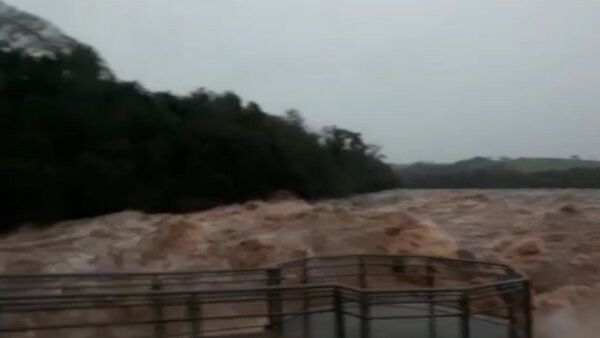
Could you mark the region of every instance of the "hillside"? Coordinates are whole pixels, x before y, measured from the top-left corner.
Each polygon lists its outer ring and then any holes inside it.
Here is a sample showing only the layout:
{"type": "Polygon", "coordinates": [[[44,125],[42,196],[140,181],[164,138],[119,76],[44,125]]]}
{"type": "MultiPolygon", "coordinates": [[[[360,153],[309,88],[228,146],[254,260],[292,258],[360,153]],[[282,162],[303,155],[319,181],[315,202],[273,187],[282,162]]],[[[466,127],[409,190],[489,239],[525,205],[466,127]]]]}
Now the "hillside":
{"type": "Polygon", "coordinates": [[[151,92],[137,83],[120,81],[93,48],[72,39],[51,24],[0,2],[0,148],[0,195],[7,197],[0,220],[0,231],[11,229],[21,223],[39,223],[90,216],[127,209],[171,212],[209,208],[220,204],[268,197],[284,190],[306,198],[346,195],[397,187],[399,182],[389,167],[382,162],[376,148],[365,142],[359,133],[333,126],[317,131],[307,129],[300,114],[292,110],[285,116],[277,116],[264,111],[256,102],[246,102],[233,92],[215,93],[201,88],[181,97],[167,92],[151,92]]]}
{"type": "Polygon", "coordinates": [[[600,161],[596,160],[590,160],[575,158],[538,158],[530,157],[508,158],[493,159],[484,157],[475,157],[470,159],[462,160],[452,163],[435,163],[421,162],[409,164],[392,164],[395,170],[401,171],[412,167],[425,165],[435,167],[451,166],[467,171],[500,167],[526,173],[534,172],[555,170],[560,171],[578,168],[600,168],[600,161]]]}
{"type": "Polygon", "coordinates": [[[519,158],[515,159],[510,159],[502,161],[509,168],[522,172],[534,172],[554,170],[562,171],[577,168],[600,168],[600,161],[594,160],[575,159],[571,158],[567,159],[559,158],[519,158]]]}
{"type": "Polygon", "coordinates": [[[401,178],[405,187],[410,188],[600,188],[600,161],[573,159],[531,158],[503,159],[496,160],[482,157],[477,157],[448,164],[425,163],[421,162],[408,165],[394,165],[394,170],[401,178]]]}
{"type": "Polygon", "coordinates": [[[77,42],[66,35],[55,26],[45,20],[21,11],[0,1],[0,51],[7,52],[18,50],[34,57],[56,57],[61,54],[70,53],[75,47],[77,42]]]}

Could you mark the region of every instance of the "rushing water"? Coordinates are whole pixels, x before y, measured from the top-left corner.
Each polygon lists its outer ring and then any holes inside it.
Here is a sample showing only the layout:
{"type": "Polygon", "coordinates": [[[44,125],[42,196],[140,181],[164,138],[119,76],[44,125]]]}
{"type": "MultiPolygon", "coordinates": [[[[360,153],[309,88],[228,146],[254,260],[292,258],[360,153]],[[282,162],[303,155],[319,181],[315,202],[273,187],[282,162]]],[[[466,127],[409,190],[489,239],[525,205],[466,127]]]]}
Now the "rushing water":
{"type": "Polygon", "coordinates": [[[530,276],[536,297],[536,313],[538,337],[593,337],[598,330],[600,302],[595,300],[600,291],[600,190],[398,190],[343,199],[310,203],[300,200],[257,202],[221,207],[206,211],[179,215],[163,214],[151,215],[130,211],[87,219],[64,222],[40,229],[27,226],[0,239],[0,269],[6,272],[59,272],[82,271],[169,270],[259,266],[305,256],[354,253],[410,253],[470,257],[507,262],[520,269],[530,276]]]}

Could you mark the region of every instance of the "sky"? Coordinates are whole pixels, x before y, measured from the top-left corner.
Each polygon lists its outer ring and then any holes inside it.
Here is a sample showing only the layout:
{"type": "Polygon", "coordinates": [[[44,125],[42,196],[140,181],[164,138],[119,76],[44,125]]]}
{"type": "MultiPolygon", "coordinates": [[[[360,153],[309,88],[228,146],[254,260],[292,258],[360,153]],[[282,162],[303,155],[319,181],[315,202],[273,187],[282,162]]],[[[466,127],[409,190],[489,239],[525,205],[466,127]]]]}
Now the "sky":
{"type": "Polygon", "coordinates": [[[233,90],[244,99],[254,101],[271,114],[282,114],[289,108],[299,109],[312,128],[334,125],[361,132],[368,142],[381,145],[389,162],[404,163],[419,161],[446,162],[477,156],[503,156],[566,157],[577,154],[584,158],[600,159],[600,1],[564,0],[440,0],[86,0],[6,0],[10,4],[51,21],[68,34],[96,48],[121,80],[136,80],[149,89],[184,94],[201,87],[215,91],[233,90]]]}

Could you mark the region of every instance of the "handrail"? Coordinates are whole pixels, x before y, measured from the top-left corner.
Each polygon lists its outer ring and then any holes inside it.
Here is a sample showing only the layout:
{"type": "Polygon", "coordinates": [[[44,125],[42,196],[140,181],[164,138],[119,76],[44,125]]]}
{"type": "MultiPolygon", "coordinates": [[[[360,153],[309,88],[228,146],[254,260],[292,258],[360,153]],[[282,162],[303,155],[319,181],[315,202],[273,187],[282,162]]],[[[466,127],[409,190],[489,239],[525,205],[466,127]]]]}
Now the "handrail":
{"type": "Polygon", "coordinates": [[[315,256],[286,261],[280,264],[281,265],[296,263],[300,263],[304,261],[323,260],[339,259],[362,258],[366,258],[401,259],[405,258],[412,259],[426,259],[440,261],[447,261],[468,263],[501,267],[513,270],[513,268],[506,264],[498,262],[491,262],[468,259],[457,258],[426,255],[404,255],[382,254],[351,254],[349,255],[337,255],[315,256]]]}
{"type": "Polygon", "coordinates": [[[50,294],[41,294],[5,296],[0,294],[0,300],[23,299],[58,299],[65,298],[92,297],[96,298],[122,296],[129,297],[138,296],[187,295],[191,293],[207,294],[230,293],[255,292],[280,291],[302,290],[332,287],[360,293],[368,292],[370,294],[400,294],[404,293],[411,294],[425,293],[429,294],[434,293],[465,292],[488,288],[492,288],[503,285],[507,285],[529,281],[523,277],[481,285],[449,287],[394,289],[382,289],[362,288],[354,287],[339,283],[317,284],[307,284],[291,286],[272,286],[258,287],[236,288],[202,289],[188,289],[184,291],[168,291],[134,292],[84,293],[50,294]]]}
{"type": "Polygon", "coordinates": [[[502,285],[508,285],[525,281],[524,279],[514,279],[480,286],[453,287],[443,288],[385,289],[378,289],[358,288],[338,283],[320,284],[310,284],[290,286],[268,286],[262,287],[240,288],[204,289],[190,289],[183,291],[163,291],[114,293],[116,292],[104,293],[73,293],[53,295],[44,294],[38,295],[20,295],[6,296],[0,295],[0,300],[57,299],[82,298],[96,298],[117,297],[130,298],[154,296],[169,296],[188,295],[191,293],[212,295],[213,294],[233,294],[276,291],[300,291],[313,289],[336,288],[358,293],[364,293],[380,295],[391,294],[399,295],[404,293],[408,294],[431,293],[458,293],[502,285]]]}
{"type": "Polygon", "coordinates": [[[6,274],[4,273],[0,274],[0,278],[53,278],[68,277],[83,278],[88,277],[92,278],[103,277],[144,277],[167,276],[185,276],[204,275],[226,273],[232,274],[237,273],[255,273],[264,272],[267,268],[254,268],[250,269],[231,269],[209,270],[172,271],[170,272],[159,271],[151,272],[123,272],[119,271],[113,272],[103,272],[97,273],[97,272],[65,273],[46,273],[24,274],[6,274]]]}
{"type": "Polygon", "coordinates": [[[392,259],[402,260],[403,259],[422,259],[436,261],[441,261],[492,266],[504,268],[510,271],[517,273],[511,266],[502,263],[445,257],[422,255],[401,255],[379,254],[356,254],[352,255],[317,256],[285,261],[279,264],[265,267],[257,268],[231,269],[198,270],[176,271],[171,271],[167,272],[161,271],[135,272],[124,272],[120,271],[108,272],[48,273],[21,274],[1,273],[0,278],[47,278],[70,277],[122,277],[138,277],[173,276],[205,275],[225,273],[225,274],[246,273],[256,273],[263,272],[270,268],[280,268],[287,267],[294,264],[318,260],[329,260],[359,258],[367,259],[371,258],[392,259]]]}

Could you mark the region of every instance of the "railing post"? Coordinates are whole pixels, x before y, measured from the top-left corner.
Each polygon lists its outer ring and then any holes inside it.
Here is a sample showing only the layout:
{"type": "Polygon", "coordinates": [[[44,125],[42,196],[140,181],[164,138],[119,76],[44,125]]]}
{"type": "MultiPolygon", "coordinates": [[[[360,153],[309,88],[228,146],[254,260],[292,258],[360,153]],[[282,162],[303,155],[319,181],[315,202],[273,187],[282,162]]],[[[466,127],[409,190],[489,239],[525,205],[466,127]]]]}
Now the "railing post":
{"type": "Polygon", "coordinates": [[[533,325],[533,321],[531,313],[531,299],[530,282],[527,280],[523,282],[524,286],[523,295],[523,302],[525,322],[524,325],[525,336],[528,338],[533,338],[533,331],[532,329],[533,325]]]}
{"type": "MultiPolygon", "coordinates": [[[[0,303],[0,330],[3,328],[2,325],[3,309],[3,304],[0,303]]],[[[0,333],[0,337],[4,336],[0,331],[0,333]]],[[[4,292],[2,292],[1,295],[4,295],[4,292]]]]}
{"type": "MultiPolygon", "coordinates": [[[[303,337],[310,337],[310,317],[309,313],[310,304],[309,293],[306,289],[302,291],[302,300],[303,322],[303,337]]],[[[308,272],[307,261],[306,259],[302,261],[302,273],[301,284],[304,285],[308,283],[309,277],[308,272]]]]}
{"type": "Polygon", "coordinates": [[[365,290],[367,286],[366,281],[366,268],[364,260],[364,257],[360,256],[358,258],[359,288],[363,290],[360,293],[360,338],[368,338],[370,335],[370,317],[369,300],[368,295],[365,290]]]}
{"type": "Polygon", "coordinates": [[[364,289],[366,288],[366,269],[364,261],[364,257],[360,256],[358,258],[358,262],[359,284],[359,288],[364,289]]]}
{"type": "Polygon", "coordinates": [[[470,338],[470,315],[469,296],[468,292],[464,292],[461,294],[460,305],[460,331],[461,329],[460,336],[462,338],[470,338]]]}
{"type": "MultiPolygon", "coordinates": [[[[155,326],[154,324],[155,337],[160,338],[166,338],[165,322],[164,324],[163,302],[158,295],[154,295],[154,316],[155,326]]],[[[152,282],[152,292],[160,292],[162,289],[162,285],[159,279],[154,279],[152,282]]]]}
{"type": "MultiPolygon", "coordinates": [[[[267,294],[268,300],[267,307],[268,311],[269,321],[268,327],[276,331],[280,332],[282,328],[281,326],[282,318],[282,310],[281,295],[279,290],[269,290],[267,294]]],[[[281,281],[281,268],[273,268],[267,270],[268,280],[268,285],[275,287],[280,285],[281,281]]]]}
{"type": "Polygon", "coordinates": [[[307,261],[305,258],[302,263],[302,273],[301,284],[304,284],[308,283],[308,278],[309,280],[308,272],[307,261]]]}
{"type": "Polygon", "coordinates": [[[370,300],[368,294],[363,290],[360,295],[360,316],[361,324],[360,322],[361,327],[360,328],[361,332],[360,337],[363,338],[370,338],[370,300]]]}
{"type": "Polygon", "coordinates": [[[518,334],[517,319],[515,311],[515,308],[517,304],[512,294],[505,294],[503,297],[507,305],[508,318],[509,322],[508,331],[508,336],[511,338],[518,338],[518,334]]]}
{"type": "Polygon", "coordinates": [[[343,301],[341,293],[339,287],[334,287],[334,292],[333,297],[335,317],[335,338],[345,338],[345,330],[343,301]]]}
{"type": "Polygon", "coordinates": [[[435,278],[433,266],[431,265],[431,261],[428,260],[427,263],[426,282],[427,286],[430,290],[428,294],[428,317],[429,338],[436,338],[437,334],[436,329],[436,321],[435,294],[433,290],[435,286],[435,278]]]}
{"type": "Polygon", "coordinates": [[[199,338],[201,330],[201,314],[200,305],[198,301],[198,296],[196,293],[192,293],[188,301],[187,308],[188,314],[188,318],[190,322],[190,337],[195,338],[199,338]]]}

